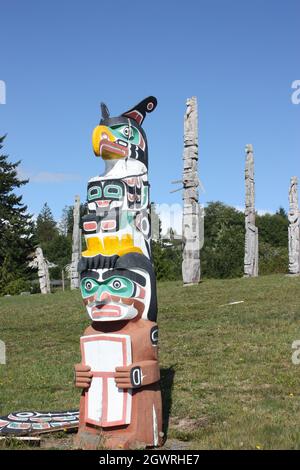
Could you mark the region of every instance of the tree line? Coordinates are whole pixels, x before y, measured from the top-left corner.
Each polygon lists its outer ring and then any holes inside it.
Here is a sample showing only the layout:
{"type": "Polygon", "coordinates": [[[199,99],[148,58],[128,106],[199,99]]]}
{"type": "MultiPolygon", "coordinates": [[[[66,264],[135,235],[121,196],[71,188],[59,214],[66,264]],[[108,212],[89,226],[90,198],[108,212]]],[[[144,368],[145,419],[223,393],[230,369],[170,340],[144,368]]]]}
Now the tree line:
{"type": "MultiPolygon", "coordinates": [[[[37,278],[37,274],[30,269],[28,265],[37,245],[42,246],[45,257],[56,266],[50,269],[51,279],[60,279],[62,270],[71,262],[73,221],[73,206],[65,206],[59,224],[55,220],[51,210],[46,201],[35,221],[19,194],[21,189],[29,181],[18,176],[18,167],[21,161],[11,162],[6,154],[2,153],[5,137],[0,137],[0,295],[14,294],[33,289],[32,281],[37,278]]],[[[204,228],[205,239],[201,254],[201,270],[203,278],[229,278],[243,276],[245,224],[243,213],[221,202],[210,202],[205,209],[204,228]]],[[[288,270],[288,218],[285,209],[281,208],[274,214],[257,215],[257,224],[259,231],[259,262],[260,274],[284,273],[288,270]]],[[[159,240],[152,243],[153,257],[158,280],[181,280],[182,247],[180,240],[159,240]]],[[[86,212],[86,206],[81,204],[81,216],[86,212]]]]}

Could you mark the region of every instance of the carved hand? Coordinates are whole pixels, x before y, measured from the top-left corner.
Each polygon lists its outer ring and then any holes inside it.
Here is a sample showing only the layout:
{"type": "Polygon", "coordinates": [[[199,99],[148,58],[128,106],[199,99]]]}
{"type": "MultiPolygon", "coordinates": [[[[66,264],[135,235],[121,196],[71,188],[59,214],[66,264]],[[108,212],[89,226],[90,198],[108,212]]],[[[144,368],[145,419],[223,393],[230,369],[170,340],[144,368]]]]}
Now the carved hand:
{"type": "Polygon", "coordinates": [[[91,370],[90,366],[85,365],[81,363],[75,365],[75,386],[79,388],[89,388],[90,386],[93,375],[91,371],[91,370]]]}
{"type": "Polygon", "coordinates": [[[142,386],[157,382],[160,378],[158,362],[153,360],[147,361],[142,361],[123,367],[116,367],[115,372],[115,381],[118,388],[126,389],[127,388],[138,388],[142,386]]]}

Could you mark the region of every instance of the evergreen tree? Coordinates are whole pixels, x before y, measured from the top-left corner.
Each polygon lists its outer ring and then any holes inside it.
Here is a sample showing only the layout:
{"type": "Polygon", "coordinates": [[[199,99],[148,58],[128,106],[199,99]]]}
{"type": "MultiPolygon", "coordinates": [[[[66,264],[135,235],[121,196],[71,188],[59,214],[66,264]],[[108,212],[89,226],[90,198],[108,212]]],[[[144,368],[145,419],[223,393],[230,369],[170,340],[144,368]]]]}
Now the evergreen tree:
{"type": "MultiPolygon", "coordinates": [[[[21,278],[28,275],[28,255],[33,251],[33,228],[32,217],[27,211],[27,207],[22,200],[22,195],[18,195],[14,192],[29,182],[26,180],[19,179],[17,171],[20,161],[13,163],[9,161],[7,155],[1,154],[0,157],[0,293],[4,292],[6,283],[14,279],[21,278]]],[[[3,146],[5,136],[0,138],[0,150],[3,146]]]]}
{"type": "Polygon", "coordinates": [[[54,239],[58,234],[58,229],[51,210],[47,203],[45,203],[40,213],[37,218],[36,225],[36,236],[37,242],[43,247],[41,248],[45,248],[47,243],[54,239]]]}
{"type": "Polygon", "coordinates": [[[204,232],[205,236],[203,249],[201,251],[201,270],[204,277],[217,278],[237,277],[242,276],[243,272],[244,246],[245,235],[244,220],[244,214],[232,207],[226,205],[220,202],[210,202],[205,209],[205,216],[204,223],[205,227],[204,232]]]}
{"type": "Polygon", "coordinates": [[[282,246],[286,247],[288,238],[288,228],[289,224],[288,217],[286,213],[282,207],[274,214],[265,214],[257,217],[256,222],[259,232],[259,239],[264,242],[277,247],[282,246]]]}

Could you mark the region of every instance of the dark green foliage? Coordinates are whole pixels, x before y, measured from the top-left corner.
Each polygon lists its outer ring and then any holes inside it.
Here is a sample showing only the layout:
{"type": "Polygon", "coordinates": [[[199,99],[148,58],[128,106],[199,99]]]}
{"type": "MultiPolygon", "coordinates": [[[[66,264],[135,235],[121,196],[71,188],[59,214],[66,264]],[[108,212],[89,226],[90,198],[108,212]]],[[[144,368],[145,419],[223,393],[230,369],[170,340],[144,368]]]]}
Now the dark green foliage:
{"type": "Polygon", "coordinates": [[[37,218],[36,224],[36,228],[35,232],[36,234],[36,238],[38,242],[44,250],[46,244],[52,241],[58,234],[58,229],[50,208],[46,202],[37,218]]]}
{"type": "Polygon", "coordinates": [[[17,295],[21,293],[22,292],[30,292],[32,291],[31,287],[31,283],[27,280],[23,278],[19,278],[13,280],[7,284],[3,292],[5,294],[13,295],[17,295]]]}
{"type": "Polygon", "coordinates": [[[45,255],[49,260],[58,266],[54,268],[51,268],[50,273],[52,279],[61,279],[61,271],[66,265],[71,263],[72,253],[72,241],[71,237],[67,237],[59,234],[54,237],[54,238],[47,246],[45,250],[45,255]]]}
{"type": "MultiPolygon", "coordinates": [[[[20,278],[28,275],[28,257],[33,249],[33,224],[31,219],[31,215],[27,213],[27,206],[23,204],[22,196],[17,195],[15,191],[25,185],[28,181],[19,178],[17,172],[20,161],[14,163],[8,162],[8,155],[0,155],[0,295],[4,293],[7,283],[15,279],[20,278]]],[[[0,149],[2,148],[5,137],[0,137],[0,149]]]]}
{"type": "MultiPolygon", "coordinates": [[[[245,234],[245,224],[244,213],[220,202],[210,202],[205,209],[204,230],[205,235],[203,247],[201,251],[201,264],[202,278],[228,278],[241,277],[243,273],[245,234]]],[[[288,219],[285,210],[281,208],[274,214],[257,215],[256,219],[259,232],[259,274],[283,273],[287,272],[288,264],[288,219]]],[[[182,247],[177,240],[171,240],[168,244],[161,242],[153,242],[153,255],[156,274],[158,280],[181,280],[182,247]]]]}
{"type": "Polygon", "coordinates": [[[287,246],[275,246],[265,242],[261,239],[259,247],[259,273],[263,275],[267,274],[280,273],[287,273],[288,269],[288,250],[287,246]]]}
{"type": "Polygon", "coordinates": [[[219,278],[238,277],[243,274],[244,238],[244,215],[235,209],[220,202],[210,202],[205,210],[204,229],[205,236],[203,249],[201,251],[201,268],[203,276],[211,278],[219,278]]]}
{"type": "Polygon", "coordinates": [[[36,240],[43,250],[44,255],[49,262],[53,263],[57,266],[50,269],[50,275],[51,279],[61,279],[61,272],[64,267],[71,262],[72,250],[72,239],[70,235],[65,235],[59,232],[58,228],[51,211],[47,203],[45,203],[37,219],[36,226],[36,240]]]}
{"type": "MultiPolygon", "coordinates": [[[[243,276],[244,249],[245,237],[244,214],[237,210],[220,202],[210,202],[205,210],[205,237],[204,244],[201,254],[201,268],[203,277],[216,278],[228,278],[243,276]]],[[[282,207],[274,214],[257,215],[256,222],[259,232],[259,274],[283,273],[287,272],[288,266],[288,220],[287,215],[282,207]]]]}
{"type": "Polygon", "coordinates": [[[152,252],[156,276],[157,280],[177,280],[181,279],[181,271],[182,255],[181,248],[170,244],[170,246],[164,246],[167,245],[160,242],[152,242],[152,252]]]}
{"type": "Polygon", "coordinates": [[[266,214],[261,216],[257,216],[257,224],[259,231],[259,270],[260,274],[282,273],[286,273],[288,269],[288,229],[289,223],[287,215],[283,208],[281,208],[274,214],[266,214]]]}
{"type": "Polygon", "coordinates": [[[261,216],[257,216],[256,220],[256,224],[258,228],[260,240],[271,245],[275,247],[287,247],[288,237],[288,227],[289,223],[287,215],[284,210],[285,209],[280,208],[275,214],[266,214],[261,216]]]}

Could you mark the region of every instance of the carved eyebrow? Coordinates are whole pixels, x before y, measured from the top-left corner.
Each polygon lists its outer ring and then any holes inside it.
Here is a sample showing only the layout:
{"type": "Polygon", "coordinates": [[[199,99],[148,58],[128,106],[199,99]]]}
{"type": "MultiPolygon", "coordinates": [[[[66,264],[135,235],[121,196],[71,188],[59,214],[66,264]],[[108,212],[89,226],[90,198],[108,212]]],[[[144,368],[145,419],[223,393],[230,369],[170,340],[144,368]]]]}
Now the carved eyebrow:
{"type": "Polygon", "coordinates": [[[139,274],[126,269],[117,269],[113,270],[107,270],[107,271],[103,273],[102,278],[103,276],[103,280],[107,279],[113,276],[122,276],[136,282],[143,287],[145,287],[146,283],[146,279],[142,276],[139,274]]]}
{"type": "Polygon", "coordinates": [[[80,279],[82,280],[84,278],[93,278],[97,280],[99,279],[99,273],[98,273],[95,271],[82,271],[84,272],[80,273],[80,279]]]}

